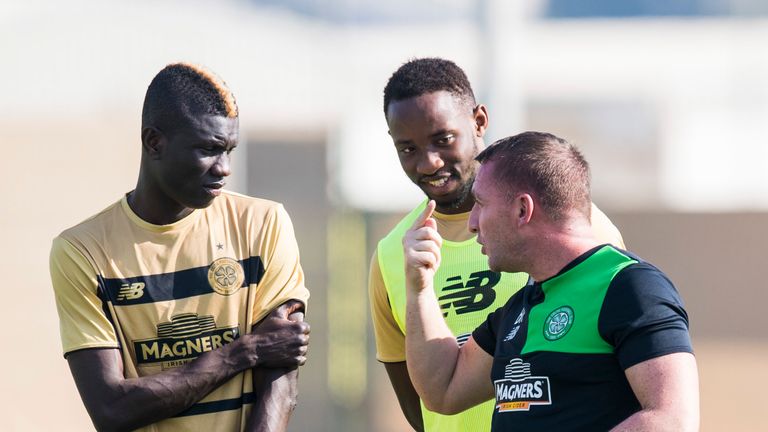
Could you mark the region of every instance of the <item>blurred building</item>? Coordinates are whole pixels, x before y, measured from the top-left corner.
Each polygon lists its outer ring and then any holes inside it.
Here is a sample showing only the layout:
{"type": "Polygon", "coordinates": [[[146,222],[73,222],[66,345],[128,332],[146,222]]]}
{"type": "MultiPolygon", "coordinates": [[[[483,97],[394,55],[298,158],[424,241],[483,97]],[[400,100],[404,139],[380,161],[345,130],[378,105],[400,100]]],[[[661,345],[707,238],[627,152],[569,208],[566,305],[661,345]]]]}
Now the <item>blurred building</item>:
{"type": "Polygon", "coordinates": [[[577,142],[593,165],[594,199],[620,227],[629,247],[669,272],[688,304],[702,382],[703,430],[758,430],[759,391],[768,381],[761,366],[768,351],[760,309],[768,300],[758,260],[768,238],[768,148],[760,132],[768,111],[768,8],[762,0],[584,1],[426,0],[422,2],[357,0],[99,1],[18,0],[0,3],[0,53],[4,70],[0,82],[0,141],[2,149],[0,232],[6,246],[1,254],[11,306],[0,319],[5,328],[23,328],[8,339],[15,355],[3,355],[1,430],[87,430],[90,424],[61,354],[56,315],[46,266],[50,240],[60,231],[107,206],[134,186],[138,167],[140,113],[144,92],[153,75],[168,62],[184,60],[205,64],[221,75],[233,89],[240,105],[242,142],[235,154],[233,189],[283,202],[294,220],[312,298],[308,316],[313,328],[310,363],[301,372],[301,399],[290,430],[351,431],[407,430],[382,367],[375,362],[367,302],[367,267],[372,248],[402,214],[421,199],[420,191],[402,175],[383,119],[381,93],[389,75],[411,57],[440,56],[452,59],[466,70],[481,102],[488,104],[491,121],[489,141],[524,130],[547,130],[577,142]]]}

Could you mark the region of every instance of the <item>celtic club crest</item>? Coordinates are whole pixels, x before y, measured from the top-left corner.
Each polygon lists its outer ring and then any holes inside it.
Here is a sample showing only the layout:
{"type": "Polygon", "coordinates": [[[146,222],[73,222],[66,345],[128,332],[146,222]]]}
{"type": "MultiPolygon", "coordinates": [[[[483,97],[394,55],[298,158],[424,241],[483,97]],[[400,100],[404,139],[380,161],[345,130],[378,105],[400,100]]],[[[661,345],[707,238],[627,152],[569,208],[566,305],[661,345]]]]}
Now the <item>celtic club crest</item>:
{"type": "Polygon", "coordinates": [[[543,330],[544,336],[547,340],[552,341],[559,339],[566,335],[573,325],[574,319],[574,310],[569,306],[561,306],[550,313],[545,321],[543,330]]]}
{"type": "Polygon", "coordinates": [[[208,281],[213,290],[219,294],[227,296],[235,293],[240,289],[244,281],[244,272],[242,267],[239,262],[231,258],[224,257],[214,261],[209,268],[208,275],[208,281]]]}

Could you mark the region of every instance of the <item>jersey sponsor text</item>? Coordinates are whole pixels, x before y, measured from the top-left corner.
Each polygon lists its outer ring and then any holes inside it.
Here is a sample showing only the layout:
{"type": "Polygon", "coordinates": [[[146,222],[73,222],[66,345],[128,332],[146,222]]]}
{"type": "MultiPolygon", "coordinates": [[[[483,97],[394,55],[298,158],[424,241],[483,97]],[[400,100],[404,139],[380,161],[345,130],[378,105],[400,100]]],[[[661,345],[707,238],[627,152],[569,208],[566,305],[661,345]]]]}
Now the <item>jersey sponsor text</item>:
{"type": "Polygon", "coordinates": [[[519,358],[510,359],[510,364],[505,367],[505,378],[494,381],[496,397],[496,408],[500,414],[502,412],[519,411],[529,411],[531,405],[551,405],[551,399],[549,377],[539,377],[531,376],[529,363],[525,363],[519,358]]]}

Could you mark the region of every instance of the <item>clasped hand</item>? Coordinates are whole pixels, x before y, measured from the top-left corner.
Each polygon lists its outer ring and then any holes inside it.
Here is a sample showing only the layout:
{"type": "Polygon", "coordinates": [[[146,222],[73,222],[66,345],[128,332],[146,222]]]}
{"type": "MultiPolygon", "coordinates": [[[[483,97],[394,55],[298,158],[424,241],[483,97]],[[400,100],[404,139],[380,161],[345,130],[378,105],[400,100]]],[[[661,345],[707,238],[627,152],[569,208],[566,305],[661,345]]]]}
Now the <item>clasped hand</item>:
{"type": "Polygon", "coordinates": [[[308,347],[310,328],[309,324],[303,321],[303,304],[297,301],[292,300],[282,305],[270,313],[267,317],[254,327],[251,334],[244,336],[250,338],[248,345],[252,348],[255,366],[268,367],[294,367],[302,365],[306,362],[306,356],[308,347]]]}

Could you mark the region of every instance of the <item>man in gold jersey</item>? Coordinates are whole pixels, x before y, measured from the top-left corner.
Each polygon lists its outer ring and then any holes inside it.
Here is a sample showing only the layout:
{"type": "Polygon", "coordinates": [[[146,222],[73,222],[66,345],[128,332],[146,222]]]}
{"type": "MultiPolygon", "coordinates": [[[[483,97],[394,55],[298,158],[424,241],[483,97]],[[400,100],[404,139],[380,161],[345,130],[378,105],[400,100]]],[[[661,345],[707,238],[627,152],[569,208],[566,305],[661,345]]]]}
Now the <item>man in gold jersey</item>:
{"type": "Polygon", "coordinates": [[[222,80],[199,66],[180,63],[167,66],[154,77],[147,91],[142,114],[142,158],[136,188],[98,214],[63,232],[54,240],[51,255],[51,274],[59,316],[64,354],[89,415],[98,430],[191,431],[284,431],[295,405],[297,368],[305,362],[309,329],[302,316],[308,296],[291,221],[281,204],[224,191],[223,187],[230,172],[230,154],[239,141],[238,111],[233,95],[222,80]]]}
{"type": "MultiPolygon", "coordinates": [[[[463,70],[451,61],[437,58],[423,58],[407,62],[392,74],[384,90],[384,111],[390,134],[404,172],[436,205],[434,218],[442,238],[442,262],[434,279],[434,286],[446,323],[460,344],[466,342],[472,331],[486,319],[487,315],[501,306],[528,281],[528,275],[521,273],[497,273],[490,270],[473,233],[469,231],[467,224],[474,202],[471,191],[478,165],[474,158],[486,147],[483,140],[489,121],[487,107],[476,102],[471,86],[463,70]]],[[[370,265],[369,291],[377,350],[377,359],[383,363],[404,414],[414,429],[432,432],[473,431],[488,431],[494,406],[492,400],[458,414],[448,416],[430,412],[421,403],[409,376],[405,361],[405,313],[406,295],[402,238],[425,208],[426,200],[401,220],[379,243],[370,265]]],[[[592,226],[597,238],[620,247],[624,246],[620,233],[600,210],[592,205],[592,226]]]]}

